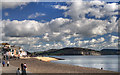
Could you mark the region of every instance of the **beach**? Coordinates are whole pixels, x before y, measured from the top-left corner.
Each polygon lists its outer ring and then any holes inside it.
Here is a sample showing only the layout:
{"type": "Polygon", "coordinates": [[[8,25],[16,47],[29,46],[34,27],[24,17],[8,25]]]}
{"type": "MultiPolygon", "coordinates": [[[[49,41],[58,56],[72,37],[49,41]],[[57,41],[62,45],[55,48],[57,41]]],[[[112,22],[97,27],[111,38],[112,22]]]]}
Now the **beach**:
{"type": "Polygon", "coordinates": [[[56,61],[61,59],[57,58],[47,57],[19,57],[22,59],[32,59],[30,58],[37,59],[43,61],[49,62],[50,61],[56,61]]]}
{"type": "Polygon", "coordinates": [[[77,66],[70,65],[64,64],[53,63],[51,62],[41,61],[37,59],[33,58],[28,58],[30,59],[18,59],[14,60],[16,59],[10,61],[10,64],[16,67],[19,67],[20,69],[21,65],[20,67],[21,63],[26,63],[27,65],[27,71],[31,72],[32,73],[117,73],[112,71],[107,71],[93,68],[89,68],[77,66]]]}
{"type": "MultiPolygon", "coordinates": [[[[44,61],[34,58],[28,58],[24,59],[11,59],[10,62],[10,66],[8,67],[4,67],[2,68],[2,72],[3,74],[1,75],[16,75],[16,72],[17,68],[21,68],[21,63],[26,63],[27,65],[27,72],[28,74],[26,75],[118,75],[120,74],[116,72],[103,70],[94,68],[88,68],[84,67],[76,66],[65,64],[51,63],[53,62],[48,61],[44,61]]],[[[42,58],[41,56],[41,59],[44,59],[44,57],[42,58]]],[[[51,57],[50,58],[51,60],[51,57]]],[[[49,61],[49,58],[48,59],[49,61]]]]}

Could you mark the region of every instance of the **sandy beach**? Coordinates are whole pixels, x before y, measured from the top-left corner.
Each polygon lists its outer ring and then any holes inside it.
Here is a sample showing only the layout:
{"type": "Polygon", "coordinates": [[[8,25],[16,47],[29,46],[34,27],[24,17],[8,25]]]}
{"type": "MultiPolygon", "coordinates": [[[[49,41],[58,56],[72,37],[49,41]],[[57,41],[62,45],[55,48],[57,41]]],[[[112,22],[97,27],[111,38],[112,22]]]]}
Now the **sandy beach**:
{"type": "Polygon", "coordinates": [[[19,57],[22,59],[32,59],[30,58],[37,59],[43,61],[49,62],[50,61],[55,61],[60,60],[58,58],[46,57],[19,57]]]}
{"type": "Polygon", "coordinates": [[[12,60],[11,59],[10,64],[16,67],[20,67],[21,63],[26,63],[27,65],[27,71],[31,72],[32,73],[116,73],[112,71],[107,71],[93,68],[89,68],[77,66],[69,65],[65,64],[61,64],[49,62],[41,61],[37,59],[33,58],[28,58],[30,59],[20,59],[12,60]]]}

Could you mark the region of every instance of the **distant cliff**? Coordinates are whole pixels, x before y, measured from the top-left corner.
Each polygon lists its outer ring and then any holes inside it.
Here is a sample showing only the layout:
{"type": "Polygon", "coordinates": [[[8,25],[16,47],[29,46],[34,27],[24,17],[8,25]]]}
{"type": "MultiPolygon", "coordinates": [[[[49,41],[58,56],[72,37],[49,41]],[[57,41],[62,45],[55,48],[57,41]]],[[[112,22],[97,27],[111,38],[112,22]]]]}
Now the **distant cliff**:
{"type": "Polygon", "coordinates": [[[101,52],[101,55],[120,55],[120,50],[116,49],[103,49],[99,52],[101,52]]]}
{"type": "Polygon", "coordinates": [[[47,51],[41,52],[36,52],[35,55],[101,55],[100,51],[96,51],[91,49],[84,48],[70,47],[66,47],[68,48],[58,49],[52,49],[47,51]]]}
{"type": "Polygon", "coordinates": [[[36,52],[32,53],[32,56],[47,55],[95,55],[93,56],[102,55],[120,55],[120,50],[116,49],[103,49],[99,51],[86,48],[72,47],[66,47],[68,48],[58,49],[53,49],[41,52],[36,52]]]}

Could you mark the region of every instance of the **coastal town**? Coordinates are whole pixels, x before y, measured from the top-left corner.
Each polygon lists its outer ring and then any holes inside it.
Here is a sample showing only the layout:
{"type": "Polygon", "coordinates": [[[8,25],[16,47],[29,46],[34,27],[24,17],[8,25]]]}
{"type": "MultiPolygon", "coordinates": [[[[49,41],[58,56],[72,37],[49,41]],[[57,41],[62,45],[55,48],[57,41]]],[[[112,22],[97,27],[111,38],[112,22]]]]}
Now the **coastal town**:
{"type": "Polygon", "coordinates": [[[1,43],[0,45],[0,49],[3,56],[4,58],[5,56],[8,60],[8,58],[16,57],[20,58],[21,57],[27,56],[27,52],[23,50],[20,46],[12,45],[11,45],[7,43],[1,43]]]}
{"type": "MultiPolygon", "coordinates": [[[[0,49],[1,57],[0,55],[1,58],[0,63],[1,61],[2,69],[2,73],[3,73],[7,72],[8,74],[9,75],[9,73],[16,73],[16,75],[20,75],[20,68],[15,67],[10,64],[10,61],[17,58],[18,59],[20,59],[20,57],[26,57],[27,56],[27,52],[26,52],[20,47],[15,45],[11,45],[7,43],[1,43],[0,45],[0,49]],[[12,70],[9,70],[10,69],[12,70]]],[[[27,70],[26,63],[23,63],[25,64],[21,63],[22,64],[24,65],[22,66],[21,67],[21,74],[24,75],[26,74],[26,68],[27,70]]]]}

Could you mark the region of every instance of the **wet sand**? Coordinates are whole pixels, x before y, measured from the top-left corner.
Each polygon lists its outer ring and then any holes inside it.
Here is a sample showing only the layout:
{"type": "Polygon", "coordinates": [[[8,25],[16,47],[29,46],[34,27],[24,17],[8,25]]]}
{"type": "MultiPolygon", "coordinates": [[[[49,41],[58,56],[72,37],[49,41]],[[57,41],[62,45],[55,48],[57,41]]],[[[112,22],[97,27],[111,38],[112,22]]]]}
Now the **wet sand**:
{"type": "Polygon", "coordinates": [[[43,61],[49,62],[50,61],[55,61],[59,60],[59,59],[51,57],[21,57],[21,59],[28,59],[32,58],[37,59],[43,61]]]}
{"type": "Polygon", "coordinates": [[[19,67],[20,69],[21,65],[20,67],[21,63],[26,63],[27,65],[27,71],[31,72],[32,73],[117,73],[112,71],[108,71],[92,68],[88,68],[84,67],[76,66],[65,64],[61,64],[49,62],[41,61],[34,58],[29,58],[31,59],[20,59],[12,60],[11,59],[10,64],[16,67],[19,67]]]}

